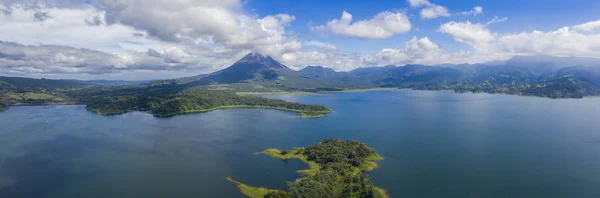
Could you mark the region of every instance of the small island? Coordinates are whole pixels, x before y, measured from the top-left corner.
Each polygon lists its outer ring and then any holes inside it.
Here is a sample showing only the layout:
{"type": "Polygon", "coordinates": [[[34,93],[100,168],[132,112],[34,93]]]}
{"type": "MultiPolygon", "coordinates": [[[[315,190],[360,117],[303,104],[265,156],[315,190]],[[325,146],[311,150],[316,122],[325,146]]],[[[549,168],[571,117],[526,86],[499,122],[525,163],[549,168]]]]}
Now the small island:
{"type": "Polygon", "coordinates": [[[301,148],[295,148],[291,150],[268,149],[255,154],[264,154],[275,158],[284,160],[291,159],[297,159],[306,163],[310,167],[305,170],[299,170],[298,172],[307,176],[288,183],[288,190],[285,191],[247,185],[228,177],[226,179],[236,185],[242,194],[252,198],[285,198],[308,197],[328,197],[387,198],[388,196],[384,190],[373,185],[369,178],[364,172],[373,170],[378,167],[377,160],[384,160],[373,149],[358,141],[347,141],[328,139],[307,147],[301,148]]]}

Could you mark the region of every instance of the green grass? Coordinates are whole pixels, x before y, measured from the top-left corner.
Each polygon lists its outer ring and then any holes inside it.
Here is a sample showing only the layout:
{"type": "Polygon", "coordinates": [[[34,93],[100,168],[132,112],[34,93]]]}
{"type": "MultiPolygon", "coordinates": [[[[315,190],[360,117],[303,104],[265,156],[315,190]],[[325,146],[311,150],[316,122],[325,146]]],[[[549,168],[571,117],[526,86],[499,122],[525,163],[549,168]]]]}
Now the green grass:
{"type": "Polygon", "coordinates": [[[65,99],[63,98],[48,94],[44,93],[37,93],[31,92],[28,92],[24,93],[9,93],[8,96],[13,99],[18,101],[27,100],[44,100],[48,101],[57,102],[65,101],[65,99]]]}
{"type": "Polygon", "coordinates": [[[99,109],[93,109],[86,107],[86,110],[93,112],[99,115],[107,116],[114,115],[118,115],[130,112],[130,111],[125,110],[121,110],[103,111],[99,109]]]}
{"type": "Polygon", "coordinates": [[[389,198],[389,196],[385,190],[378,187],[375,187],[375,198],[389,198]]]}
{"type": "Polygon", "coordinates": [[[274,158],[285,160],[290,159],[298,159],[305,163],[309,166],[309,168],[304,170],[299,170],[296,172],[306,175],[314,175],[320,171],[321,169],[321,165],[315,162],[311,161],[309,161],[306,157],[306,156],[299,154],[295,154],[302,148],[296,148],[290,151],[285,155],[281,155],[281,150],[272,148],[264,151],[255,153],[256,154],[264,154],[274,158]]]}
{"type": "Polygon", "coordinates": [[[380,166],[375,162],[378,161],[384,160],[384,158],[376,154],[369,156],[367,159],[359,168],[360,171],[371,171],[375,169],[380,166]]]}
{"type": "Polygon", "coordinates": [[[234,180],[230,177],[226,177],[227,180],[235,184],[236,184],[237,188],[241,191],[241,193],[248,197],[253,198],[262,198],[267,194],[271,192],[276,192],[280,190],[276,190],[259,187],[250,186],[234,180]]]}

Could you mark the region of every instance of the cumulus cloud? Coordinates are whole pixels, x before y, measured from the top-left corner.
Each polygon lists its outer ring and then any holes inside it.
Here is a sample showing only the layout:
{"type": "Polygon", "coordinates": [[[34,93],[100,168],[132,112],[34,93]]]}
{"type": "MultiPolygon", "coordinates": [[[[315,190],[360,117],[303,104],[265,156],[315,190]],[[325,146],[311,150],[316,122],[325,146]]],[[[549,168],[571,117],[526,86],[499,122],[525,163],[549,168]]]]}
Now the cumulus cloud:
{"type": "Polygon", "coordinates": [[[557,30],[545,32],[535,30],[531,32],[525,32],[518,34],[510,34],[500,37],[497,42],[498,49],[506,52],[518,54],[533,55],[570,56],[579,56],[596,57],[600,56],[600,34],[585,34],[574,31],[568,27],[564,27],[557,30]]]}
{"type": "Polygon", "coordinates": [[[452,21],[441,25],[438,31],[444,33],[451,35],[457,42],[465,43],[480,51],[484,51],[488,49],[491,42],[495,39],[495,35],[487,29],[486,25],[478,23],[471,23],[470,21],[462,22],[458,22],[452,21]]]}
{"type": "Polygon", "coordinates": [[[64,46],[48,45],[25,45],[8,42],[0,42],[0,71],[7,73],[20,73],[24,72],[47,73],[77,73],[100,74],[115,72],[126,69],[132,70],[137,69],[168,70],[172,67],[187,67],[187,54],[181,50],[177,49],[165,49],[163,53],[158,57],[132,52],[112,54],[93,50],[83,49],[64,46]]]}
{"type": "Polygon", "coordinates": [[[182,1],[175,3],[169,0],[158,0],[150,2],[143,2],[136,0],[104,0],[96,3],[96,7],[105,11],[105,17],[108,24],[123,24],[146,32],[151,36],[156,37],[164,41],[193,43],[200,42],[212,42],[228,46],[249,49],[258,45],[269,45],[284,42],[284,27],[293,21],[296,17],[284,14],[279,14],[262,18],[245,15],[241,9],[241,2],[237,0],[224,0],[216,1],[212,0],[182,1]]]}
{"type": "Polygon", "coordinates": [[[428,0],[407,0],[410,6],[416,8],[424,6],[429,6],[434,5],[428,0]]]}
{"type": "Polygon", "coordinates": [[[324,25],[313,27],[313,30],[324,31],[329,31],[333,34],[360,38],[365,39],[380,39],[389,38],[394,35],[408,32],[411,28],[411,24],[408,18],[404,13],[398,12],[394,13],[388,11],[382,12],[370,19],[357,21],[353,22],[353,17],[349,12],[343,11],[341,19],[330,20],[326,25],[324,25]]]}
{"type": "MultiPolygon", "coordinates": [[[[134,36],[137,33],[144,34],[144,32],[135,30],[132,28],[124,25],[118,24],[108,26],[100,24],[105,23],[104,16],[105,12],[88,6],[79,9],[59,8],[54,7],[30,9],[21,5],[15,5],[10,7],[11,13],[10,15],[0,15],[0,40],[13,42],[17,42],[30,45],[39,43],[53,45],[62,45],[83,48],[95,49],[110,52],[114,52],[123,50],[123,45],[129,43],[133,43],[156,46],[162,44],[158,41],[134,36]],[[41,11],[51,17],[45,19],[42,23],[34,16],[41,11]],[[90,26],[90,22],[98,25],[90,26]]],[[[136,50],[134,49],[125,49],[128,50],[136,50]]],[[[1,3],[0,7],[4,7],[1,3]]]]}
{"type": "Polygon", "coordinates": [[[397,65],[401,65],[409,63],[430,63],[435,62],[433,59],[439,58],[444,52],[438,45],[430,40],[426,37],[419,39],[413,37],[412,39],[406,42],[403,48],[397,49],[384,49],[377,53],[372,55],[364,56],[363,61],[368,65],[389,65],[393,64],[397,65]]]}
{"type": "Polygon", "coordinates": [[[600,29],[600,20],[596,21],[593,21],[586,23],[573,26],[573,29],[586,32],[591,31],[598,29],[600,29]]]}
{"type": "Polygon", "coordinates": [[[446,7],[432,3],[428,0],[407,0],[410,6],[414,8],[418,8],[425,7],[420,11],[420,15],[422,19],[432,19],[440,17],[446,17],[451,16],[451,15],[446,7]]]}
{"type": "MultiPolygon", "coordinates": [[[[245,14],[238,0],[212,1],[203,0],[197,1],[186,1],[175,3],[165,0],[142,2],[135,0],[101,0],[84,3],[76,0],[70,1],[66,0],[52,1],[41,0],[23,1],[0,0],[0,9],[6,14],[0,14],[0,41],[22,44],[30,49],[35,48],[45,48],[49,45],[85,49],[93,49],[100,53],[105,53],[105,59],[113,61],[115,66],[104,72],[120,72],[113,68],[135,70],[140,69],[134,65],[150,65],[150,68],[158,71],[179,69],[192,69],[198,73],[211,72],[229,65],[246,53],[253,51],[264,53],[276,57],[289,56],[302,49],[302,42],[286,34],[285,29],[295,20],[294,16],[281,14],[258,17],[245,14]]],[[[64,54],[53,54],[63,68],[76,65],[61,64],[69,60],[74,61],[85,62],[90,59],[76,59],[77,56],[64,54]]],[[[81,72],[99,73],[96,70],[77,70],[81,72]]],[[[36,71],[58,72],[58,70],[40,70],[36,65],[36,71]]],[[[48,57],[43,61],[51,61],[48,57]]],[[[24,68],[24,64],[16,64],[24,68]]],[[[97,64],[95,61],[88,64],[97,64]]]]}
{"type": "MultiPolygon", "coordinates": [[[[410,6],[414,8],[422,8],[420,12],[420,17],[423,19],[432,19],[442,17],[447,17],[452,16],[448,9],[444,6],[433,3],[428,0],[407,0],[410,6]]],[[[483,7],[479,6],[475,6],[472,10],[455,13],[456,15],[471,16],[475,16],[479,15],[483,13],[483,7]]]]}
{"type": "MultiPolygon", "coordinates": [[[[449,22],[440,26],[439,31],[447,34],[453,37],[456,41],[468,44],[481,54],[527,55],[571,56],[600,57],[600,34],[588,34],[576,31],[568,27],[563,27],[557,30],[544,32],[536,30],[529,32],[524,32],[516,34],[508,34],[500,35],[489,30],[487,25],[467,21],[465,22],[449,22]]],[[[495,21],[502,21],[502,19],[494,19],[486,24],[491,24],[495,21]]]]}
{"type": "Polygon", "coordinates": [[[440,17],[446,17],[451,16],[451,15],[446,7],[441,6],[437,5],[433,5],[431,6],[430,6],[421,10],[420,14],[422,19],[432,19],[440,17]]]}

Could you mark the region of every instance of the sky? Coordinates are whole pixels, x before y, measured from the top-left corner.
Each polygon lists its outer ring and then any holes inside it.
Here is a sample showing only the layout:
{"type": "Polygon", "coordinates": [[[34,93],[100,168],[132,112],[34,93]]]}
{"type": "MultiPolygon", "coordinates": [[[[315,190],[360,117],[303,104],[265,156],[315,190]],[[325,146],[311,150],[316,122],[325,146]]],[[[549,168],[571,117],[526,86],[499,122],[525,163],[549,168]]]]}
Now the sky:
{"type": "Polygon", "coordinates": [[[347,71],[362,67],[414,64],[434,65],[447,64],[470,64],[509,59],[514,56],[523,56],[600,57],[600,0],[573,0],[569,1],[549,0],[360,0],[335,1],[331,0],[172,0],[0,0],[0,75],[45,78],[131,80],[166,79],[210,73],[229,66],[250,52],[256,52],[271,56],[291,68],[298,69],[313,65],[329,67],[337,71],[347,71]]]}

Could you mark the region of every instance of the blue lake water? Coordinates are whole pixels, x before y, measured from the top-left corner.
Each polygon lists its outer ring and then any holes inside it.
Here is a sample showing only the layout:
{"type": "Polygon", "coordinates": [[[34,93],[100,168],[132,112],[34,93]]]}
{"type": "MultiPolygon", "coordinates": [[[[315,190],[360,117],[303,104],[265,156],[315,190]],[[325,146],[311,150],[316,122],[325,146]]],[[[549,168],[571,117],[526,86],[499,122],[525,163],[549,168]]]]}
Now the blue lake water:
{"type": "Polygon", "coordinates": [[[398,90],[332,94],[328,95],[266,96],[299,102],[325,105],[336,112],[317,119],[290,119],[295,113],[264,109],[236,109],[178,116],[170,118],[156,118],[140,111],[116,116],[102,116],[86,111],[83,106],[48,106],[14,107],[0,114],[0,198],[20,197],[85,198],[106,197],[243,197],[232,183],[225,180],[227,176],[248,184],[283,189],[286,183],[301,176],[294,172],[307,166],[296,160],[282,161],[253,153],[268,148],[289,148],[309,145],[327,138],[351,139],[365,142],[386,158],[374,172],[368,172],[375,184],[387,190],[392,197],[499,197],[600,197],[600,98],[554,100],[541,98],[500,95],[398,90]]]}

